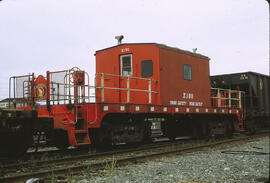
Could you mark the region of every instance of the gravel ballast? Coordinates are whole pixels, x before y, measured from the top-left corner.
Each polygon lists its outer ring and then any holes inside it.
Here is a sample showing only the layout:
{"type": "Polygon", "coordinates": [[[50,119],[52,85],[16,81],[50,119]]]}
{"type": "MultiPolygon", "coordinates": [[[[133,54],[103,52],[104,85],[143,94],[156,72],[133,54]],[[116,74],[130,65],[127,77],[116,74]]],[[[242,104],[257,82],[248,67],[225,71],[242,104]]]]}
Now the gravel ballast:
{"type": "Polygon", "coordinates": [[[122,167],[115,167],[115,169],[110,168],[106,170],[97,172],[86,177],[79,181],[80,183],[97,182],[127,183],[136,182],[154,183],[159,182],[244,182],[242,183],[251,182],[264,182],[268,179],[269,173],[269,137],[264,137],[254,141],[239,145],[230,146],[220,149],[214,149],[200,152],[196,152],[187,154],[164,157],[158,160],[122,167]]]}

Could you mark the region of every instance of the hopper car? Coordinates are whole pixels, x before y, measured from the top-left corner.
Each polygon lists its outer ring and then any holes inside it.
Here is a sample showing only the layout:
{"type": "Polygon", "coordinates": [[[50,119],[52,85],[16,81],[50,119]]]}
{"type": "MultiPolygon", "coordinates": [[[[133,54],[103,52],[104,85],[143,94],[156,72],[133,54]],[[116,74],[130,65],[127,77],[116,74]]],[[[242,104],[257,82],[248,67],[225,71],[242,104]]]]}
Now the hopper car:
{"type": "Polygon", "coordinates": [[[24,152],[34,140],[28,136],[39,135],[44,136],[48,144],[63,149],[70,146],[85,147],[92,145],[97,148],[109,147],[114,144],[121,143],[130,143],[151,141],[151,127],[154,120],[163,135],[173,140],[178,136],[191,136],[197,138],[205,136],[232,135],[232,133],[244,131],[243,117],[245,108],[244,103],[244,92],[239,89],[211,87],[209,71],[209,58],[203,55],[156,43],[126,43],[99,50],[95,54],[96,72],[94,80],[95,84],[90,86],[90,78],[87,72],[76,67],[68,70],[56,71],[47,71],[46,76],[32,74],[21,76],[14,76],[10,78],[10,108],[0,122],[1,133],[0,156],[9,156],[24,152]],[[21,141],[21,150],[14,151],[16,144],[11,143],[10,139],[21,141]],[[21,117],[15,118],[15,114],[21,113],[21,117]],[[10,121],[16,125],[6,125],[10,121]]]}
{"type": "Polygon", "coordinates": [[[252,72],[242,72],[238,73],[219,75],[211,76],[211,82],[213,87],[223,87],[221,88],[240,90],[245,92],[244,98],[245,104],[245,108],[243,117],[245,129],[251,133],[255,133],[257,129],[269,129],[270,121],[270,76],[258,73],[252,72]]]}

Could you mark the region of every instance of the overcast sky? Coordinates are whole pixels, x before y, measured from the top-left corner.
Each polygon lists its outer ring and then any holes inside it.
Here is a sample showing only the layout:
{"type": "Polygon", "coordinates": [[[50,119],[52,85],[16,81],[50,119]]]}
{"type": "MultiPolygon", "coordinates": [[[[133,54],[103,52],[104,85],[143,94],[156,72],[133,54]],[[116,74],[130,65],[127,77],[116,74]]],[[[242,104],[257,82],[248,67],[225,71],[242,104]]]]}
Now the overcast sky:
{"type": "Polygon", "coordinates": [[[89,72],[92,77],[95,71],[95,59],[94,54],[96,50],[116,45],[115,36],[121,34],[126,38],[122,41],[126,43],[143,42],[156,42],[190,51],[194,48],[198,48],[198,52],[211,58],[210,69],[211,75],[251,71],[269,75],[269,28],[268,5],[265,0],[138,0],[21,0],[2,0],[0,4],[0,59],[1,63],[0,80],[0,99],[6,98],[8,94],[8,77],[16,75],[22,75],[34,72],[36,75],[45,74],[47,70],[51,71],[68,69],[72,67],[77,66],[89,72]]]}

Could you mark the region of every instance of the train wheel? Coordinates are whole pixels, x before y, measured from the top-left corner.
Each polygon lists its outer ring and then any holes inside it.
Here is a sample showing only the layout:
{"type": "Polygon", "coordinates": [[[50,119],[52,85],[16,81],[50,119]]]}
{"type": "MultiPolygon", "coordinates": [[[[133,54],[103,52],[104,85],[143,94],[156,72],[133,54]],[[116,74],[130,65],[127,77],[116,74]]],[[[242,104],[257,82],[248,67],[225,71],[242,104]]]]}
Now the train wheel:
{"type": "Polygon", "coordinates": [[[105,123],[105,121],[102,126],[98,131],[97,135],[95,139],[95,147],[97,150],[98,151],[104,151],[111,150],[112,148],[112,141],[113,143],[112,137],[113,139],[112,131],[110,129],[110,125],[105,123]]]}
{"type": "Polygon", "coordinates": [[[248,119],[250,120],[246,120],[246,130],[248,135],[254,135],[256,132],[256,123],[255,119],[248,119]]]}
{"type": "Polygon", "coordinates": [[[232,137],[233,136],[234,128],[233,123],[232,122],[228,120],[226,123],[225,128],[225,136],[228,137],[232,137]]]}
{"type": "Polygon", "coordinates": [[[151,143],[152,142],[151,135],[152,131],[151,133],[151,122],[146,122],[144,126],[144,133],[143,131],[144,135],[144,136],[142,140],[143,143],[151,143]]]}
{"type": "Polygon", "coordinates": [[[208,126],[209,134],[209,138],[212,139],[216,139],[222,136],[223,134],[224,136],[224,129],[221,124],[223,123],[218,122],[220,123],[215,122],[211,122],[211,124],[210,122],[208,126]]]}
{"type": "Polygon", "coordinates": [[[61,150],[65,150],[69,147],[69,143],[67,131],[61,130],[56,129],[54,132],[53,137],[53,143],[55,146],[56,147],[61,150]]]}
{"type": "Polygon", "coordinates": [[[209,134],[209,130],[208,123],[204,121],[202,124],[201,128],[202,136],[203,137],[207,137],[209,134]]]}
{"type": "Polygon", "coordinates": [[[67,150],[68,146],[69,145],[58,143],[56,143],[55,146],[56,147],[62,151],[63,151],[67,150]]]}
{"type": "Polygon", "coordinates": [[[211,128],[209,134],[209,138],[212,139],[216,139],[217,137],[216,132],[215,134],[215,129],[213,128],[211,128]]]}
{"type": "Polygon", "coordinates": [[[167,119],[161,123],[161,129],[164,135],[172,141],[174,141],[177,136],[177,130],[176,121],[172,119],[167,119]]]}
{"type": "Polygon", "coordinates": [[[91,147],[91,145],[85,145],[81,146],[77,146],[78,150],[81,152],[88,153],[90,151],[91,147]]]}
{"type": "Polygon", "coordinates": [[[21,134],[22,139],[18,141],[16,150],[15,155],[16,156],[21,156],[27,152],[28,148],[32,145],[33,139],[33,134],[31,133],[24,132],[21,134]]]}
{"type": "Polygon", "coordinates": [[[192,130],[192,138],[197,139],[200,137],[199,132],[199,130],[197,126],[195,126],[192,130]]]}
{"type": "Polygon", "coordinates": [[[203,132],[205,129],[204,130],[205,126],[202,121],[198,120],[199,119],[195,119],[191,122],[193,122],[192,131],[192,137],[196,139],[198,139],[202,137],[204,132],[203,132]]]}
{"type": "Polygon", "coordinates": [[[172,141],[174,141],[176,138],[177,137],[176,132],[176,128],[173,128],[173,126],[170,126],[169,131],[167,137],[172,141]]]}
{"type": "Polygon", "coordinates": [[[16,147],[15,148],[13,151],[9,151],[12,153],[10,155],[13,157],[19,157],[23,155],[27,152],[28,149],[31,145],[33,141],[33,137],[32,134],[27,134],[26,132],[22,132],[18,137],[19,138],[15,138],[17,139],[16,143],[12,144],[16,147]]]}
{"type": "Polygon", "coordinates": [[[172,135],[167,137],[172,141],[174,141],[176,138],[177,137],[172,135]]]}

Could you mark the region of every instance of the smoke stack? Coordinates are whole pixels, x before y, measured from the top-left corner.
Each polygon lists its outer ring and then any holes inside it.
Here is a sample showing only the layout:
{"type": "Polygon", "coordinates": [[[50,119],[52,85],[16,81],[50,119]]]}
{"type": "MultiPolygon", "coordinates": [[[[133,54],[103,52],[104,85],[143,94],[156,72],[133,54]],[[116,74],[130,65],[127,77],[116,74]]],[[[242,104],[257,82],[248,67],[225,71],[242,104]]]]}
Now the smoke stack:
{"type": "Polygon", "coordinates": [[[122,35],[118,35],[120,36],[115,36],[115,39],[117,39],[118,43],[119,46],[122,42],[122,39],[125,37],[122,35]]]}
{"type": "Polygon", "coordinates": [[[194,54],[195,53],[197,52],[197,48],[194,48],[192,49],[194,54]]]}

